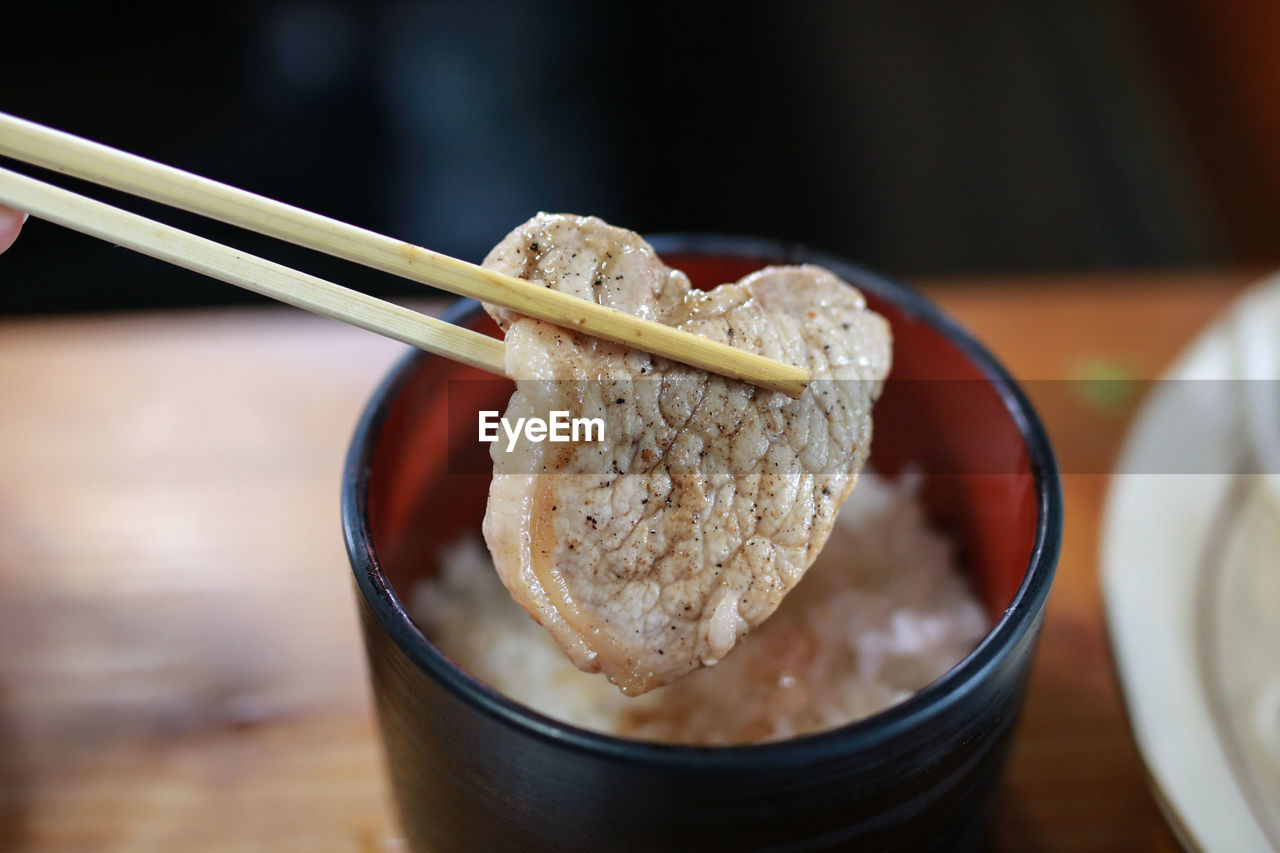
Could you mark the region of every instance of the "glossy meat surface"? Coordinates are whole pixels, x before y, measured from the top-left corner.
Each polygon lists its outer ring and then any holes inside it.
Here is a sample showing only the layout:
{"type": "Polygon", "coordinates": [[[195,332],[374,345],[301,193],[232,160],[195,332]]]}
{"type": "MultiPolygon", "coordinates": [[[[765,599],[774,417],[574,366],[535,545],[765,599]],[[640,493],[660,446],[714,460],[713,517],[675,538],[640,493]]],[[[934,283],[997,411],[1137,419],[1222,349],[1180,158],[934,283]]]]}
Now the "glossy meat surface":
{"type": "Polygon", "coordinates": [[[553,410],[604,421],[603,441],[556,442],[520,440],[510,452],[505,440],[493,444],[494,474],[483,531],[497,570],[514,599],[551,634],[580,669],[602,672],[627,694],[639,694],[721,659],[748,631],[770,615],[816,557],[865,462],[871,436],[871,408],[891,363],[888,323],[867,309],[860,292],[819,267],[772,267],[707,292],[692,290],[684,274],[667,268],[639,236],[588,217],[542,214],[515,230],[488,255],[485,266],[808,369],[815,380],[798,401],[490,306],[490,312],[506,330],[508,371],[518,384],[504,417],[548,417],[553,410]]]}

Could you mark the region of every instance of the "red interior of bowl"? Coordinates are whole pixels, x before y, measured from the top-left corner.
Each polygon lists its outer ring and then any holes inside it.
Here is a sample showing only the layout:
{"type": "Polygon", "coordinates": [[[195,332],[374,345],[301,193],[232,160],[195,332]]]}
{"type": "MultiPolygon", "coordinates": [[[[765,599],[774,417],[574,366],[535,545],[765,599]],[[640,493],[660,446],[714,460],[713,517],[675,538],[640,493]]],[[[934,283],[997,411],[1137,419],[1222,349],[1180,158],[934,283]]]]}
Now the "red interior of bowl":
{"type": "MultiPolygon", "coordinates": [[[[894,475],[911,465],[925,474],[924,498],[932,520],[958,543],[961,561],[994,622],[1009,606],[1027,568],[1037,526],[1037,505],[1030,458],[1019,428],[995,388],[958,346],[926,323],[868,294],[869,306],[889,319],[894,335],[894,368],[876,409],[871,463],[881,474],[894,475]]],[[[407,601],[413,582],[433,572],[438,550],[464,534],[478,535],[489,481],[488,446],[474,440],[478,409],[504,409],[513,385],[468,367],[430,357],[408,378],[390,407],[373,453],[369,500],[371,535],[390,585],[407,601]]],[[[710,286],[739,278],[762,265],[757,259],[666,256],[669,264],[686,271],[697,286],[710,286]]],[[[493,335],[498,330],[484,317],[474,327],[493,335]]]]}

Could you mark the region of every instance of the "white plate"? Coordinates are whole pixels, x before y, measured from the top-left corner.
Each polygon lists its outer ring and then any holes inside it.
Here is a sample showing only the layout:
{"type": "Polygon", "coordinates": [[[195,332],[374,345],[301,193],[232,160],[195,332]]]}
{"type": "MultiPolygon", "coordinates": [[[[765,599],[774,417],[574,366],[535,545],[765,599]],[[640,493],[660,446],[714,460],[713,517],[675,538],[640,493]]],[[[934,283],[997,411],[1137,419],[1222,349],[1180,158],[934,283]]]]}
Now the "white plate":
{"type": "Polygon", "coordinates": [[[1280,425],[1280,275],[1251,290],[1194,343],[1150,395],[1134,425],[1111,484],[1103,520],[1101,578],[1111,638],[1125,700],[1139,746],[1168,818],[1188,846],[1214,851],[1280,850],[1280,477],[1276,477],[1280,425]]]}

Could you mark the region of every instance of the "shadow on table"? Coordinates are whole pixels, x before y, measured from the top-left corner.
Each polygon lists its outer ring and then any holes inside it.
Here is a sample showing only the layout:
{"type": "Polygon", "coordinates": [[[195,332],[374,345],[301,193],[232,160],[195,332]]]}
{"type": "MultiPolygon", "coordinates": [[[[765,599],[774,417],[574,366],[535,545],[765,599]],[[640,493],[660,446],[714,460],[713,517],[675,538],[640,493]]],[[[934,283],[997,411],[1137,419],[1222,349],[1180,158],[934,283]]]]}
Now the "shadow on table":
{"type": "Polygon", "coordinates": [[[28,838],[27,811],[29,801],[23,751],[16,724],[11,718],[5,685],[0,682],[0,850],[18,850],[28,838]]]}
{"type": "Polygon", "coordinates": [[[991,818],[986,838],[982,849],[988,853],[1002,853],[1006,851],[1018,851],[1022,853],[1039,853],[1047,849],[1045,841],[1037,836],[1037,824],[1024,803],[1015,796],[1009,785],[1005,784],[1001,788],[991,818]]]}

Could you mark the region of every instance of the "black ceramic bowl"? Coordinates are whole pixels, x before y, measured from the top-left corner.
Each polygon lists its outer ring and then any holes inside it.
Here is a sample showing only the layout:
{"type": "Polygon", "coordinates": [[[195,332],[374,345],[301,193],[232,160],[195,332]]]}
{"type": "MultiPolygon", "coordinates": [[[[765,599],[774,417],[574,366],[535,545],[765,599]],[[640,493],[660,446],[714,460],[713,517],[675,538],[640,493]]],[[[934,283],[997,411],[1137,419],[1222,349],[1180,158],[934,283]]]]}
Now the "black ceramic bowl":
{"type": "MultiPolygon", "coordinates": [[[[770,263],[819,263],[858,287],[893,326],[896,362],[876,411],[872,462],[891,477],[904,463],[924,468],[924,500],[933,521],[957,541],[962,564],[995,625],[976,648],[943,677],[892,709],[828,732],[763,745],[705,748],[661,745],[600,735],[550,719],[497,693],[450,662],[414,625],[402,604],[415,581],[434,571],[440,550],[461,535],[478,533],[488,482],[486,447],[473,439],[477,408],[502,409],[512,386],[448,361],[415,352],[403,359],[375,393],[356,430],[345,471],[342,501],[344,530],[357,586],[376,704],[402,826],[415,848],[440,850],[555,849],[965,849],[977,845],[1019,710],[1060,546],[1061,500],[1056,466],[1045,433],[1026,399],[997,362],[965,332],[912,290],[828,255],[763,240],[676,235],[652,241],[665,261],[688,272],[696,285],[712,287],[770,263]]],[[[449,319],[488,330],[493,328],[472,303],[459,303],[449,319]]]]}

